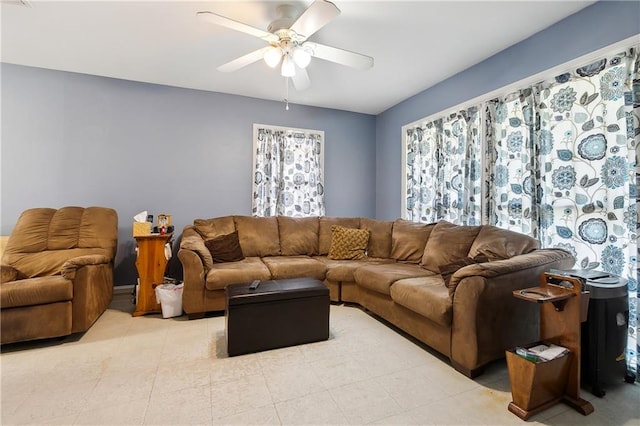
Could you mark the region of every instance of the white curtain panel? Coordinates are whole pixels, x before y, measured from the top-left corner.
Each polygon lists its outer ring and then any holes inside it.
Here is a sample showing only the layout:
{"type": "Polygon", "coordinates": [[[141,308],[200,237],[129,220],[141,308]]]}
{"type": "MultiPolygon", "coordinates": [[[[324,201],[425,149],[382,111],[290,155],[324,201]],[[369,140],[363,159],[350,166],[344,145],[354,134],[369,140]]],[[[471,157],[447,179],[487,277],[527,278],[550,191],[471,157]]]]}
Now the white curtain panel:
{"type": "Polygon", "coordinates": [[[538,189],[537,157],[534,150],[534,101],[531,89],[527,89],[487,102],[485,108],[486,126],[485,124],[486,144],[485,171],[487,179],[484,208],[485,222],[507,229],[538,237],[538,208],[540,195],[538,189]]]}
{"type": "Polygon", "coordinates": [[[254,154],[254,180],[253,184],[252,211],[255,216],[271,216],[280,215],[297,217],[325,215],[323,171],[323,133],[283,128],[260,127],[255,129],[254,154]]]}
{"type": "Polygon", "coordinates": [[[428,123],[408,129],[405,136],[406,164],[405,182],[407,219],[417,222],[430,223],[440,220],[445,220],[458,224],[475,225],[481,223],[481,168],[480,117],[476,106],[428,123]]]}
{"type": "Polygon", "coordinates": [[[613,55],[559,76],[551,81],[543,83],[536,88],[540,121],[537,137],[540,141],[540,168],[543,198],[541,206],[542,229],[541,238],[543,246],[563,248],[573,253],[577,260],[576,267],[602,270],[627,279],[629,300],[627,363],[632,371],[637,371],[638,359],[638,188],[640,173],[638,165],[640,138],[640,84],[639,59],[636,49],[613,55]]]}

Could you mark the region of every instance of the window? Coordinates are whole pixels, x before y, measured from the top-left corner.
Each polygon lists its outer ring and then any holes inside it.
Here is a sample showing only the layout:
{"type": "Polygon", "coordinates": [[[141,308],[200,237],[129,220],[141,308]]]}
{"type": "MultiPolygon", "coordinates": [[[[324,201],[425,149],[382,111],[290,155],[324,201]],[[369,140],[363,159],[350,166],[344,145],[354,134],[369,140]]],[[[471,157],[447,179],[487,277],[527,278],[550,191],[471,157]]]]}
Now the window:
{"type": "Polygon", "coordinates": [[[481,219],[480,202],[481,187],[480,160],[482,154],[480,140],[480,117],[476,106],[434,121],[416,125],[406,129],[404,148],[406,160],[404,170],[405,217],[409,220],[429,223],[444,219],[457,224],[479,224],[481,219]]]}
{"type": "Polygon", "coordinates": [[[575,67],[552,78],[513,91],[507,95],[487,100],[480,105],[420,124],[407,125],[403,130],[405,217],[416,222],[432,222],[443,219],[460,224],[489,224],[535,236],[545,248],[560,248],[572,253],[576,260],[576,268],[601,270],[627,279],[629,292],[629,331],[627,359],[631,371],[637,371],[638,297],[639,214],[638,191],[640,187],[639,147],[640,142],[640,58],[636,46],[622,52],[614,51],[585,66],[575,67]],[[471,120],[478,108],[483,119],[471,120]]]}
{"type": "Polygon", "coordinates": [[[253,161],[253,182],[252,213],[256,216],[269,216],[282,215],[296,217],[325,215],[324,198],[323,164],[324,150],[324,132],[315,130],[295,129],[254,124],[253,161]]]}

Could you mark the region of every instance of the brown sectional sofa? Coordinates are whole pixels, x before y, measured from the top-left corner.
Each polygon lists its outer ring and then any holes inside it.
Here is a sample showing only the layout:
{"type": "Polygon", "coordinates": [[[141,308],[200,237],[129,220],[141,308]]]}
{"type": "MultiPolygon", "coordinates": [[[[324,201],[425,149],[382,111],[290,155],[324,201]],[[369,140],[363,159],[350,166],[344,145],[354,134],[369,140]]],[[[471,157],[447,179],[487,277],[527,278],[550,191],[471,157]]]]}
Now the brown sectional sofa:
{"type": "Polygon", "coordinates": [[[117,244],[118,217],[115,209],[100,207],[72,207],[56,208],[34,208],[23,212],[12,232],[2,257],[0,287],[0,319],[2,344],[30,340],[65,336],[73,333],[86,331],[109,306],[113,293],[113,270],[117,244]]]}
{"type": "Polygon", "coordinates": [[[259,280],[299,277],[313,277],[323,281],[329,288],[332,302],[355,302],[448,357],[457,370],[470,377],[480,374],[484,365],[503,356],[505,349],[538,340],[538,310],[535,304],[525,303],[511,296],[513,290],[538,285],[540,275],[552,268],[571,268],[575,260],[568,252],[555,249],[540,249],[536,240],[524,235],[490,226],[457,226],[444,221],[430,224],[419,224],[403,220],[383,221],[366,218],[313,217],[309,218],[228,216],[211,219],[198,219],[184,229],[178,255],[183,265],[184,277],[183,307],[190,319],[201,317],[208,311],[225,310],[225,286],[259,280]],[[330,255],[333,225],[370,231],[366,258],[355,260],[331,259],[330,255]],[[215,262],[205,242],[236,232],[244,259],[232,262],[215,262]],[[467,266],[455,265],[464,259],[467,266]]]}

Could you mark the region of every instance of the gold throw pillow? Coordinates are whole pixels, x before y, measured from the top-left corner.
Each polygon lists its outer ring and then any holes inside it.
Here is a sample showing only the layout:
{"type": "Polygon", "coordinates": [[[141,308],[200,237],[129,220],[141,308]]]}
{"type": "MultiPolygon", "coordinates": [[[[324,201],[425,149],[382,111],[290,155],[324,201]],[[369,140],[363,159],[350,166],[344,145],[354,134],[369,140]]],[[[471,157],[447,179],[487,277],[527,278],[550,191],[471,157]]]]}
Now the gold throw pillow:
{"type": "Polygon", "coordinates": [[[370,233],[368,229],[359,229],[347,228],[333,224],[331,228],[332,238],[328,258],[336,260],[354,260],[366,258],[366,251],[368,244],[370,233]]]}

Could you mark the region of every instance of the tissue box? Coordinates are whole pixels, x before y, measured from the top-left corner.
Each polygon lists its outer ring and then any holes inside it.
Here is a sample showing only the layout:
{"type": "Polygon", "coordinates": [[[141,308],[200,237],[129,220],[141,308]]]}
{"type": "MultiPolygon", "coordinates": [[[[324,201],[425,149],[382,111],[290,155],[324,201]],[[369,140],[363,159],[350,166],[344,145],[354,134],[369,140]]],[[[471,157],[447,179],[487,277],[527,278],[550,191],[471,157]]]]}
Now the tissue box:
{"type": "Polygon", "coordinates": [[[151,235],[151,228],[152,224],[149,222],[133,222],[133,235],[134,237],[139,236],[151,235]]]}

